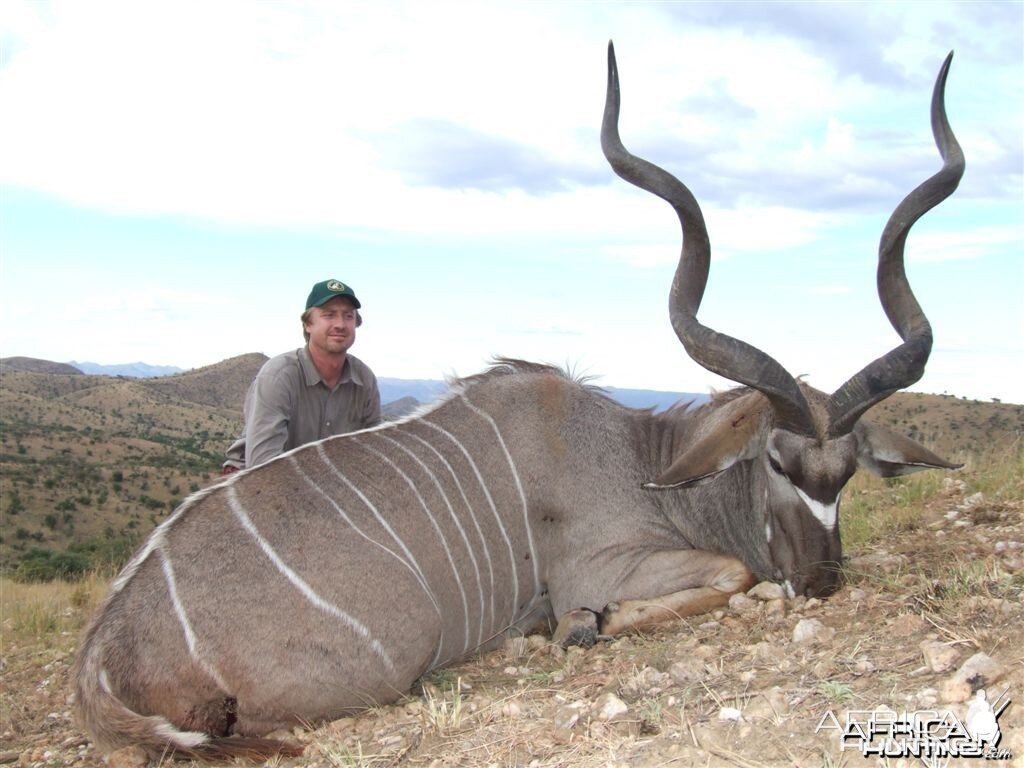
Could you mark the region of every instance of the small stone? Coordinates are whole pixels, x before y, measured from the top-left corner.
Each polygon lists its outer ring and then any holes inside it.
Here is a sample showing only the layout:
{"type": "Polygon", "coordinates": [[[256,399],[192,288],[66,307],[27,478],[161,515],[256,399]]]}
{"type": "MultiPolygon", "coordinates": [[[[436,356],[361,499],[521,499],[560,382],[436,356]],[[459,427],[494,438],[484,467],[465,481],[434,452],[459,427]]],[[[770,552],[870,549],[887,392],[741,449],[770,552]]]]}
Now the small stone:
{"type": "Polygon", "coordinates": [[[984,503],[984,495],[982,492],[978,492],[968,497],[964,500],[964,506],[968,509],[979,506],[984,503]]]}
{"type": "Polygon", "coordinates": [[[786,614],[786,607],[784,599],[778,599],[774,600],[769,600],[766,604],[766,616],[772,619],[777,619],[784,618],[786,614]]]}
{"type": "Polygon", "coordinates": [[[561,729],[571,729],[579,722],[582,708],[579,702],[561,707],[557,710],[553,718],[553,723],[556,728],[561,729]]]}
{"type": "Polygon", "coordinates": [[[814,642],[828,642],[835,636],[836,630],[823,624],[822,622],[816,619],[801,619],[795,626],[793,632],[793,641],[797,643],[814,642]]]}
{"type": "Polygon", "coordinates": [[[875,671],[876,667],[870,660],[862,658],[855,662],[853,669],[856,674],[861,675],[865,675],[870,674],[875,671]]]}
{"type": "Polygon", "coordinates": [[[941,701],[954,703],[966,701],[977,691],[987,687],[1002,678],[1005,674],[1005,668],[990,657],[983,653],[977,653],[969,658],[957,671],[953,676],[942,683],[939,690],[941,701]]]}
{"type": "Polygon", "coordinates": [[[698,629],[709,631],[717,629],[722,626],[720,622],[716,621],[709,621],[698,625],[698,629]]]}
{"type": "Polygon", "coordinates": [[[149,761],[148,755],[141,747],[135,746],[129,746],[114,751],[109,754],[106,760],[108,768],[144,768],[148,765],[149,761]]]}
{"type": "Polygon", "coordinates": [[[502,715],[512,718],[519,717],[522,713],[522,709],[519,704],[514,701],[509,701],[502,705],[501,711],[502,715]]]}
{"type": "Polygon", "coordinates": [[[811,597],[807,600],[804,606],[804,610],[811,610],[816,608],[823,604],[821,599],[811,597]]]}
{"type": "Polygon", "coordinates": [[[629,712],[629,708],[624,701],[614,694],[609,692],[601,695],[595,702],[594,707],[597,719],[604,722],[609,722],[622,719],[629,712]]]}
{"type": "Polygon", "coordinates": [[[731,596],[729,600],[729,608],[738,613],[749,613],[757,610],[758,606],[758,602],[742,593],[738,593],[731,596]]]}
{"type": "Polygon", "coordinates": [[[736,722],[743,721],[742,712],[738,709],[730,707],[724,707],[719,710],[718,719],[723,720],[736,722]]]}
{"type": "Polygon", "coordinates": [[[867,593],[862,589],[855,588],[847,590],[846,596],[850,602],[856,602],[854,603],[863,602],[867,597],[867,593]]]}
{"type": "Polygon", "coordinates": [[[782,655],[781,649],[777,646],[764,640],[752,646],[751,650],[752,658],[757,661],[766,662],[771,662],[779,659],[782,655]]]}
{"type": "Polygon", "coordinates": [[[766,581],[762,581],[746,592],[749,597],[765,601],[781,600],[785,598],[785,593],[782,586],[774,582],[766,581]]]}
{"type": "Polygon", "coordinates": [[[668,674],[674,682],[680,685],[685,685],[702,682],[707,676],[705,666],[699,659],[687,659],[674,663],[669,667],[668,674]]]}
{"type": "Polygon", "coordinates": [[[531,651],[543,650],[549,643],[548,639],[542,635],[538,634],[534,634],[527,637],[527,648],[531,651]]]}
{"type": "Polygon", "coordinates": [[[920,643],[920,647],[924,657],[925,663],[933,674],[945,672],[953,668],[960,654],[956,648],[948,644],[933,640],[927,640],[920,643]]]}

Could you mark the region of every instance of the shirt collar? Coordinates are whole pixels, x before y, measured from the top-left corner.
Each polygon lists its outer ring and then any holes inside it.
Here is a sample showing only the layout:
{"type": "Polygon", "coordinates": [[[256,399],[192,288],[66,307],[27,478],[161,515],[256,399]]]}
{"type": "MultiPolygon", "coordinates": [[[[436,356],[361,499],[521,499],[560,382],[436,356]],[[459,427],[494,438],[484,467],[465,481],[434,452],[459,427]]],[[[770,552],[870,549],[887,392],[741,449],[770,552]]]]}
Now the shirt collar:
{"type": "MultiPolygon", "coordinates": [[[[307,386],[313,386],[324,381],[323,380],[310,355],[307,346],[297,349],[298,357],[305,381],[307,386]]],[[[358,368],[353,362],[353,356],[347,355],[339,384],[352,383],[358,386],[364,386],[365,382],[358,368]]]]}

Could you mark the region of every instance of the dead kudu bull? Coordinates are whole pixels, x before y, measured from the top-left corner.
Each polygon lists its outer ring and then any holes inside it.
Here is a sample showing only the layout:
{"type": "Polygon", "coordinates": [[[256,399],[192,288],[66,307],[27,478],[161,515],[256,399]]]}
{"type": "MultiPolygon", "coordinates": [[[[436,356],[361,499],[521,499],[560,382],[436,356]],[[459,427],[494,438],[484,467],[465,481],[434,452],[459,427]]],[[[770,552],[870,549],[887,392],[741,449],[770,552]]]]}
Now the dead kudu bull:
{"type": "Polygon", "coordinates": [[[695,318],[708,276],[710,246],[700,209],[688,189],[670,174],[626,152],[618,137],[619,85],[611,48],[602,149],[619,176],[669,201],[681,219],[684,245],[671,293],[671,321],[689,355],[708,368],[744,385],[695,410],[675,409],[660,415],[624,408],[549,367],[510,361],[458,384],[443,402],[407,420],[304,447],[190,497],[155,533],[122,573],[85,637],[76,665],[77,707],[85,728],[104,750],[130,743],[202,757],[267,754],[283,745],[257,736],[295,722],[317,722],[398,698],[419,676],[549,617],[561,618],[560,634],[587,608],[599,615],[599,631],[607,634],[712,609],[762,577],[784,582],[791,594],[826,595],[838,588],[841,547],[837,521],[839,494],[859,463],[886,476],[951,465],[917,444],[860,418],[872,405],[920,378],[932,343],[930,327],[910,289],[903,268],[903,243],[913,222],[952,193],[963,171],[963,156],[946,120],[942,98],[949,60],[940,72],[932,103],[932,125],[945,166],[898,205],[881,239],[878,281],[881,304],[904,342],[828,395],[799,382],[763,352],[700,324],[695,318]]]}

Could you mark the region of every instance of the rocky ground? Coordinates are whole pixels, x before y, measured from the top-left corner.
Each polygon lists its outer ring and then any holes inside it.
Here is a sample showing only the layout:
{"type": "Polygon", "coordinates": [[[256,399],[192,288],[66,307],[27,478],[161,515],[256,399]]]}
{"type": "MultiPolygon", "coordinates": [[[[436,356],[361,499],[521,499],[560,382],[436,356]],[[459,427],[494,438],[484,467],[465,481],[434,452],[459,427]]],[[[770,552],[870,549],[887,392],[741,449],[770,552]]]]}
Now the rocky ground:
{"type": "MultiPolygon", "coordinates": [[[[923,503],[914,520],[852,550],[847,586],[830,600],[783,600],[765,584],[750,596],[735,596],[729,608],[655,631],[565,651],[538,635],[509,642],[503,649],[432,675],[403,702],[314,728],[276,735],[305,745],[304,757],[277,761],[280,766],[642,766],[920,766],[917,758],[884,759],[841,750],[834,722],[844,724],[850,710],[951,711],[965,721],[969,702],[980,688],[999,706],[1011,700],[997,721],[1003,735],[998,747],[1018,757],[988,764],[1024,766],[1024,505],[1019,498],[990,498],[958,480],[949,479],[923,503]]],[[[1,665],[4,693],[0,761],[25,767],[101,765],[102,759],[71,721],[68,679],[78,633],[60,627],[81,625],[76,613],[90,610],[85,600],[31,638],[10,631],[6,617],[1,665]]],[[[146,764],[144,757],[130,748],[114,754],[110,765],[125,768],[146,764]]],[[[948,765],[981,765],[979,760],[954,760],[948,765]]]]}

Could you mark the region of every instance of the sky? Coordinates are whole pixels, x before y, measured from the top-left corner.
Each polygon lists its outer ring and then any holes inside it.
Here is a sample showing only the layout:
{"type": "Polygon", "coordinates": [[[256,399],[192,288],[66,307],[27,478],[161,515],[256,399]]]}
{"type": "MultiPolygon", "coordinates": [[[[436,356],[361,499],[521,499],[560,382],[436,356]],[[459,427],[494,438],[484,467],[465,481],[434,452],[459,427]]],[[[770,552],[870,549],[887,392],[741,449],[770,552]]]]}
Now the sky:
{"type": "Polygon", "coordinates": [[[606,386],[698,392],[730,386],[689,359],[668,323],[667,297],[682,239],[670,206],[614,176],[599,150],[608,40],[615,40],[622,88],[621,136],[628,149],[675,174],[694,191],[708,223],[713,259],[700,321],[759,347],[818,388],[830,391],[900,342],[878,304],[875,281],[878,238],[901,197],[942,166],[930,132],[929,105],[933,81],[948,50],[956,50],[945,97],[950,120],[968,161],[959,191],[916,224],[906,245],[908,278],[934,329],[935,343],[926,373],[913,390],[1024,403],[1024,6],[1021,2],[773,3],[458,2],[0,2],[0,356],[199,367],[251,351],[275,355],[303,344],[299,319],[312,284],[331,277],[352,285],[363,305],[364,323],[353,351],[381,376],[431,379],[476,373],[496,354],[564,365],[606,386]]]}

